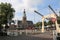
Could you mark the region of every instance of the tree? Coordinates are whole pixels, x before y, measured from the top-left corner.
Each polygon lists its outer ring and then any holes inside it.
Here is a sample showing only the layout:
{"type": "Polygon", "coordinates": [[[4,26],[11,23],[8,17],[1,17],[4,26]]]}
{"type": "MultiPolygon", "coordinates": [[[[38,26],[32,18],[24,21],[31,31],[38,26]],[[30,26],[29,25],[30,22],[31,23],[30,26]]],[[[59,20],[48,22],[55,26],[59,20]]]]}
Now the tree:
{"type": "MultiPolygon", "coordinates": [[[[40,27],[38,26],[42,27],[42,22],[38,22],[34,25],[37,27],[40,27]]],[[[44,26],[47,26],[47,22],[45,20],[44,22],[44,26]]]]}
{"type": "Polygon", "coordinates": [[[0,27],[2,24],[6,24],[7,26],[8,20],[8,19],[11,20],[13,20],[11,19],[15,16],[12,14],[16,11],[11,7],[13,6],[9,3],[1,3],[0,6],[0,27]]]}
{"type": "Polygon", "coordinates": [[[60,24],[60,15],[57,19],[58,24],[60,24]]]}
{"type": "Polygon", "coordinates": [[[44,22],[44,26],[47,26],[47,22],[45,20],[44,22]]]}
{"type": "MultiPolygon", "coordinates": [[[[48,25],[52,25],[53,23],[51,20],[48,21],[48,23],[47,23],[48,25]]],[[[55,24],[55,23],[54,23],[55,24]]]]}

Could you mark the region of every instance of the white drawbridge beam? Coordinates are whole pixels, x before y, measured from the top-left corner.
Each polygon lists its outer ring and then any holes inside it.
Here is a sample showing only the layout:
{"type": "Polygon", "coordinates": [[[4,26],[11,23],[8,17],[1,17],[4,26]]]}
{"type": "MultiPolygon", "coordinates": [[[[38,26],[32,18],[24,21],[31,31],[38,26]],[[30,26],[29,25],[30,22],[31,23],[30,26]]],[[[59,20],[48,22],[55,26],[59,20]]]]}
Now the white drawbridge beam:
{"type": "MultiPolygon", "coordinates": [[[[33,11],[36,13],[40,15],[41,17],[42,15],[42,30],[41,30],[43,34],[44,32],[44,20],[48,18],[48,19],[51,18],[55,18],[56,19],[55,23],[56,27],[56,30],[58,30],[57,18],[56,14],[51,14],[44,16],[38,12],[37,11],[33,11]]],[[[50,6],[49,5],[49,7],[50,7],[50,6]]]]}
{"type": "Polygon", "coordinates": [[[47,15],[43,17],[42,18],[42,32],[44,32],[44,19],[49,18],[55,18],[56,19],[55,23],[56,27],[56,31],[58,31],[59,27],[58,28],[57,18],[55,14],[51,14],[47,15]]]}

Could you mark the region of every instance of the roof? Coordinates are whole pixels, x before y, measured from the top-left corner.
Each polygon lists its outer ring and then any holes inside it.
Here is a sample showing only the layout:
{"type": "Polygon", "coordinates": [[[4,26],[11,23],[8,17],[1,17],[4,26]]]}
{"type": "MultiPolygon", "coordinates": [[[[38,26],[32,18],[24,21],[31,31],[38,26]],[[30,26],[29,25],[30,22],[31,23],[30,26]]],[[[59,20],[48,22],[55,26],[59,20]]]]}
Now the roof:
{"type": "MultiPolygon", "coordinates": [[[[33,22],[31,21],[27,21],[27,23],[32,23],[33,25],[33,22]]],[[[18,23],[22,23],[22,21],[18,21],[18,23]]]]}

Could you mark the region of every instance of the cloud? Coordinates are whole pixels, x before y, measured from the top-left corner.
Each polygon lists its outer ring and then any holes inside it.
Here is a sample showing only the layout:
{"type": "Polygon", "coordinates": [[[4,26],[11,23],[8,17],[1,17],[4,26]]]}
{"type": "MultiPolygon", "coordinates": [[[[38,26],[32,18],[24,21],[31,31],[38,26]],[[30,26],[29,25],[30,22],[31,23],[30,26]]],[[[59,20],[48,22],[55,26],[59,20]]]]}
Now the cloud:
{"type": "Polygon", "coordinates": [[[22,12],[24,8],[25,9],[27,10],[25,11],[32,12],[34,11],[32,10],[38,10],[37,6],[42,3],[42,0],[0,0],[0,4],[2,2],[6,3],[5,2],[13,4],[12,5],[12,7],[17,11],[15,13],[16,18],[14,19],[18,18],[16,15],[18,12],[22,12]]]}
{"type": "Polygon", "coordinates": [[[42,3],[42,0],[29,0],[29,5],[32,6],[36,6],[42,3]]]}
{"type": "Polygon", "coordinates": [[[26,9],[31,9],[29,8],[33,9],[37,7],[34,6],[36,6],[42,2],[42,0],[0,0],[0,4],[1,2],[5,2],[3,3],[7,2],[12,4],[12,7],[14,7],[16,11],[21,10],[25,8],[26,9]]]}

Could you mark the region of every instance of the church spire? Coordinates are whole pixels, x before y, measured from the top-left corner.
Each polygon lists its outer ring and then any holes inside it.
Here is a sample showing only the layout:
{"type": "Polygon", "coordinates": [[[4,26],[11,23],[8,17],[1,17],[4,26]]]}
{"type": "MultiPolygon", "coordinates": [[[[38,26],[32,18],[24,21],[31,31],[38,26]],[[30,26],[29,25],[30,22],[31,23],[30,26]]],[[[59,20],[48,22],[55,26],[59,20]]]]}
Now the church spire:
{"type": "Polygon", "coordinates": [[[23,17],[26,17],[26,12],[24,8],[24,12],[23,17]]]}

